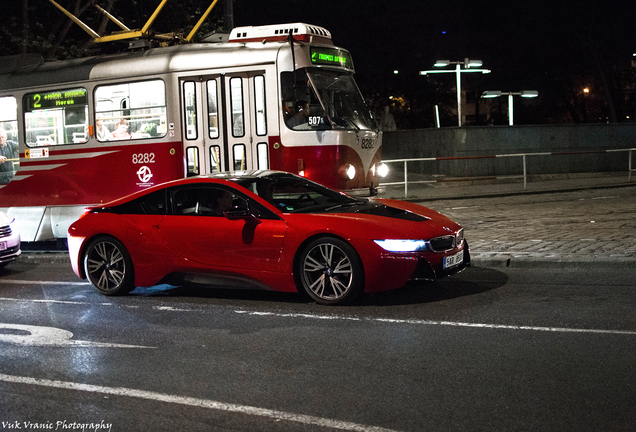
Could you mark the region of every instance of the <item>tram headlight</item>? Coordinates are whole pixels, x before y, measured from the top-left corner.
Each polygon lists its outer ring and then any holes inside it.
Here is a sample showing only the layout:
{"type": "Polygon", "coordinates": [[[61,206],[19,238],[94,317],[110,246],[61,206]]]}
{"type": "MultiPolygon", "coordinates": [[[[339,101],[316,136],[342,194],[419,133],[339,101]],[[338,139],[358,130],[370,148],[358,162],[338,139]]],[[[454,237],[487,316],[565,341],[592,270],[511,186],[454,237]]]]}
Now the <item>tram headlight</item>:
{"type": "Polygon", "coordinates": [[[373,176],[377,175],[382,178],[386,177],[388,175],[389,169],[387,165],[383,163],[377,163],[379,164],[374,164],[372,168],[372,174],[373,176]]]}
{"type": "Polygon", "coordinates": [[[384,178],[385,177],[388,175],[389,171],[388,165],[387,165],[383,163],[379,163],[377,167],[377,172],[379,176],[380,177],[384,178]]]}
{"type": "Polygon", "coordinates": [[[351,180],[355,178],[356,172],[355,168],[353,165],[349,164],[344,164],[346,165],[341,166],[339,172],[340,176],[344,179],[346,179],[351,180]]]}
{"type": "Polygon", "coordinates": [[[346,170],[347,177],[350,179],[354,179],[355,177],[356,171],[354,166],[353,165],[349,165],[346,170]]]}

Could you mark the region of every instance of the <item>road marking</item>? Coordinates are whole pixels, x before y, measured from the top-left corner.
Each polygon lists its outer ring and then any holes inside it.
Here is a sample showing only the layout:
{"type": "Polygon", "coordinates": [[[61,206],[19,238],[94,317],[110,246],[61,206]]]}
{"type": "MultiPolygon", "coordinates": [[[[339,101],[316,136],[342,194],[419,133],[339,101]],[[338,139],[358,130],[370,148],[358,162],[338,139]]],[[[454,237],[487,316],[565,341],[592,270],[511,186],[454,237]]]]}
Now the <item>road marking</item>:
{"type": "MultiPolygon", "coordinates": [[[[34,303],[57,304],[82,305],[93,306],[114,306],[114,304],[109,302],[97,303],[74,301],[53,300],[45,299],[30,299],[8,298],[0,298],[0,301],[15,302],[29,302],[34,303]]],[[[151,308],[156,310],[163,311],[186,312],[193,312],[194,309],[177,308],[169,306],[151,306],[151,308]]],[[[138,308],[141,306],[133,305],[118,305],[122,308],[138,308]]]]}
{"type": "Polygon", "coordinates": [[[180,308],[169,306],[153,306],[153,309],[161,311],[166,311],[185,312],[191,312],[194,310],[185,308],[180,308]]]}
{"type": "Polygon", "coordinates": [[[74,334],[69,331],[52,327],[12,324],[0,323],[0,342],[10,343],[29,346],[56,346],[61,347],[65,346],[80,347],[96,347],[119,348],[157,348],[143,346],[120,344],[94,342],[77,340],[71,340],[74,334]]]}
{"type": "Polygon", "coordinates": [[[90,282],[81,282],[59,281],[44,281],[22,280],[0,279],[0,283],[5,284],[12,284],[43,285],[90,285],[90,282]]]}
{"type": "Polygon", "coordinates": [[[0,374],[0,381],[11,383],[25,384],[70,390],[129,397],[190,406],[246,415],[264,417],[279,421],[283,420],[302,424],[356,432],[397,432],[395,430],[324,418],[256,407],[251,406],[220,402],[212,400],[172,395],[162,393],[119,387],[109,387],[70,382],[0,374]]]}
{"type": "Polygon", "coordinates": [[[267,316],[286,317],[312,319],[354,321],[379,322],[384,323],[399,324],[420,325],[461,327],[493,329],[518,330],[552,332],[575,333],[611,334],[622,335],[636,335],[636,331],[570,328],[554,327],[526,326],[494,324],[442,321],[438,321],[414,319],[367,318],[361,318],[332,315],[321,315],[290,313],[258,312],[253,312],[241,310],[236,310],[236,314],[242,314],[258,316],[267,316]]]}
{"type": "MultiPolygon", "coordinates": [[[[39,299],[30,299],[8,298],[0,298],[0,301],[24,302],[43,303],[61,304],[84,305],[92,305],[88,302],[68,301],[57,300],[39,299]]],[[[106,306],[112,306],[112,303],[97,303],[97,305],[106,306]]]]}

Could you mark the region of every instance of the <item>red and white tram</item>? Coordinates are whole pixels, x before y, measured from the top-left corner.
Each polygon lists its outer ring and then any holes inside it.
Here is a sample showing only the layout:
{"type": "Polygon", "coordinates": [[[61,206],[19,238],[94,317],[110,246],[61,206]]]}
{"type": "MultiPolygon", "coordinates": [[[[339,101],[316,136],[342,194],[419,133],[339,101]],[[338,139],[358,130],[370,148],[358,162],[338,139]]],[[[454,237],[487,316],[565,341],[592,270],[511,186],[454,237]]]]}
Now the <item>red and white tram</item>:
{"type": "Polygon", "coordinates": [[[294,172],[340,190],[371,190],[378,185],[381,136],[353,78],[354,70],[350,53],[334,45],[327,29],[299,23],[295,24],[234,28],[227,41],[191,44],[49,63],[33,57],[10,57],[0,64],[0,142],[3,129],[7,135],[2,151],[8,154],[0,164],[0,209],[19,220],[23,241],[38,241],[66,237],[67,228],[87,207],[169,180],[220,171],[270,169],[294,172]],[[7,148],[18,145],[12,156],[7,148]]]}

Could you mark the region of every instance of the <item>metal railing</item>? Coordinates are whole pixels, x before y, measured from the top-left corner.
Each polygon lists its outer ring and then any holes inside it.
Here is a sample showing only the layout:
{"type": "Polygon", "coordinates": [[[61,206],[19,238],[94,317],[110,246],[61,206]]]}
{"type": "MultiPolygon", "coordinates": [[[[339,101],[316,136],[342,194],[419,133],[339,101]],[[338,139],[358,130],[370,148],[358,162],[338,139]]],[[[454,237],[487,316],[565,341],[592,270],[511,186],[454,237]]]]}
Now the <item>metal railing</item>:
{"type": "Polygon", "coordinates": [[[585,151],[563,152],[518,153],[514,154],[491,155],[479,156],[447,157],[414,158],[410,159],[399,159],[383,160],[382,163],[386,164],[403,163],[404,175],[404,181],[396,182],[380,183],[380,186],[387,186],[404,185],[404,197],[408,195],[408,184],[436,183],[441,180],[418,180],[409,182],[408,175],[408,162],[437,161],[467,160],[503,158],[513,158],[518,157],[522,158],[523,174],[481,177],[466,177],[457,179],[458,181],[469,180],[492,179],[508,179],[523,178],[523,189],[527,191],[527,180],[528,176],[527,169],[527,158],[537,156],[552,156],[575,155],[601,153],[628,152],[628,182],[631,182],[633,169],[632,160],[632,154],[636,148],[631,148],[627,149],[616,149],[585,151]]]}

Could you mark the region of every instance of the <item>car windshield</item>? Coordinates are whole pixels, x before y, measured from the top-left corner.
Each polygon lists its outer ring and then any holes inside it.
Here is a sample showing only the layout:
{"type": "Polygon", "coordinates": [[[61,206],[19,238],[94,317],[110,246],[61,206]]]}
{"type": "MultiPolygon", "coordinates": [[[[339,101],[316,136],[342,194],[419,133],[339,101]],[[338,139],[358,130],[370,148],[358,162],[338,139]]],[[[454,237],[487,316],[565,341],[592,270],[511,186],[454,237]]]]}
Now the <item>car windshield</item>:
{"type": "Polygon", "coordinates": [[[378,128],[354,80],[352,74],[348,73],[317,68],[297,69],[295,72],[283,72],[281,76],[284,98],[283,105],[285,120],[288,127],[294,130],[321,130],[338,129],[361,130],[374,130],[378,128]]]}
{"type": "Polygon", "coordinates": [[[368,201],[362,199],[358,199],[345,194],[325,187],[316,183],[300,177],[285,174],[256,178],[251,177],[245,178],[236,178],[235,181],[240,185],[260,196],[282,212],[303,213],[317,213],[328,212],[345,207],[357,205],[368,201]]]}

